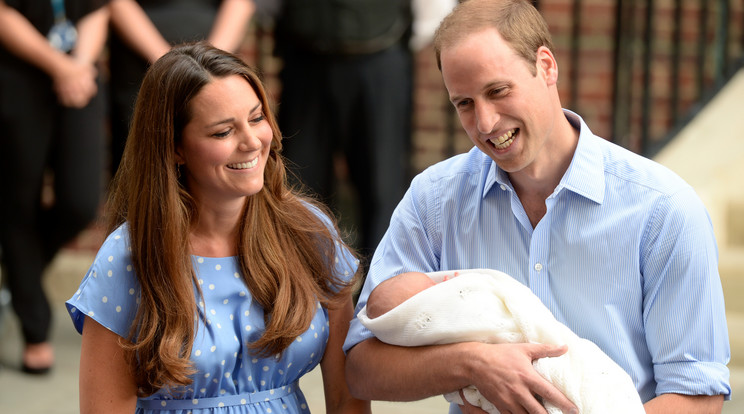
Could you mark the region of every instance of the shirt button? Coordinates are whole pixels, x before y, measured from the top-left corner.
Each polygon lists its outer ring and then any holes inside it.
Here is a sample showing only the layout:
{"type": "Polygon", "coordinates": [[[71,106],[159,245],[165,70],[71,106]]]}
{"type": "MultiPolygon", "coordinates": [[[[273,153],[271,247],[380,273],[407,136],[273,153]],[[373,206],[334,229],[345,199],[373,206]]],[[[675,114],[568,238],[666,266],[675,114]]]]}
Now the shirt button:
{"type": "Polygon", "coordinates": [[[501,190],[505,190],[504,191],[507,189],[505,185],[503,184],[500,185],[501,190]]]}
{"type": "Polygon", "coordinates": [[[534,269],[539,272],[543,269],[543,265],[541,263],[537,263],[534,265],[534,269]]]}

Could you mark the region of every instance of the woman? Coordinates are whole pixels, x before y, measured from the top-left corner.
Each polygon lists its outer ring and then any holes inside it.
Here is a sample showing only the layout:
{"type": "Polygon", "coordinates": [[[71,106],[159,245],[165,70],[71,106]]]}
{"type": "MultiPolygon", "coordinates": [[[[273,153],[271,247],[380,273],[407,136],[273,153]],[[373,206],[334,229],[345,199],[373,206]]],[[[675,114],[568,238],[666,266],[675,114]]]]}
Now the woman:
{"type": "Polygon", "coordinates": [[[0,186],[2,193],[0,204],[0,244],[7,285],[23,336],[22,371],[32,374],[47,374],[54,364],[54,352],[49,339],[52,313],[42,285],[42,276],[60,248],[75,237],[95,219],[101,202],[105,135],[105,109],[102,95],[99,91],[98,62],[106,40],[109,15],[105,0],[67,0],[63,2],[0,0],[0,186]],[[51,177],[53,195],[42,202],[41,195],[45,180],[51,177]]]}
{"type": "Polygon", "coordinates": [[[117,412],[141,412],[307,412],[307,405],[296,381],[320,362],[324,380],[327,412],[368,412],[369,403],[351,399],[345,384],[342,345],[353,310],[351,296],[358,262],[341,239],[326,209],[287,187],[281,148],[281,137],[259,78],[238,57],[202,43],[176,47],[153,64],[143,80],[123,160],[109,200],[111,235],[106,239],[80,289],[67,304],[75,324],[83,336],[80,371],[81,412],[117,412]]]}

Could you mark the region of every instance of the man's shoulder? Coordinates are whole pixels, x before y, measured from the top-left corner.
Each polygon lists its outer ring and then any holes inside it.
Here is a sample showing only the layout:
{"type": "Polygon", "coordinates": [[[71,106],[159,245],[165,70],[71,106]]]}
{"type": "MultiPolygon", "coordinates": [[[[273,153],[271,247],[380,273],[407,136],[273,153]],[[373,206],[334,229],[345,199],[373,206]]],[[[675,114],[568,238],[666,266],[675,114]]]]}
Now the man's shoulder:
{"type": "Polygon", "coordinates": [[[631,186],[654,191],[665,194],[671,194],[690,187],[679,175],[660,163],[601,138],[597,137],[597,141],[601,148],[603,156],[605,175],[608,179],[615,179],[631,186]]]}
{"type": "Polygon", "coordinates": [[[470,151],[456,155],[436,163],[428,167],[416,177],[419,181],[424,180],[430,183],[434,182],[447,183],[456,180],[460,180],[464,177],[479,176],[486,173],[492,160],[475,146],[470,151]]]}

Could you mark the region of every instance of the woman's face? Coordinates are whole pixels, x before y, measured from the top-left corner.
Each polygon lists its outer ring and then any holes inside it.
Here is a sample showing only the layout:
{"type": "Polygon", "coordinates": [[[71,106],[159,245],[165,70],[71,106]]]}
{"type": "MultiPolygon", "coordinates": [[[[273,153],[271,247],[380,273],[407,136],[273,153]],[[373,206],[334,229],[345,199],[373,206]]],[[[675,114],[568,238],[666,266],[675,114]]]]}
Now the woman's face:
{"type": "Polygon", "coordinates": [[[181,142],[176,149],[176,160],[185,167],[184,171],[189,191],[199,204],[217,203],[223,207],[232,202],[244,203],[244,198],[262,190],[264,179],[263,175],[273,135],[271,127],[264,115],[262,103],[248,81],[239,75],[215,78],[196,95],[190,103],[191,119],[184,128],[181,142]]]}

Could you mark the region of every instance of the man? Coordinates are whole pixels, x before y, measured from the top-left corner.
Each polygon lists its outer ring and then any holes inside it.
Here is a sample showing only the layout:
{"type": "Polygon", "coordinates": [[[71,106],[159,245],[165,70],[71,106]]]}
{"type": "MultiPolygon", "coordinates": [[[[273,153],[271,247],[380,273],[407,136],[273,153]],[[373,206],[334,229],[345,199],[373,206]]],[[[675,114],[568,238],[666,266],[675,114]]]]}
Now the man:
{"type": "MultiPolygon", "coordinates": [[[[727,365],[730,355],[722,291],[717,269],[717,248],[708,214],[693,189],[668,169],[593,135],[580,116],[562,109],[557,90],[558,69],[546,23],[530,3],[522,0],[466,0],[440,24],[434,43],[444,82],[462,124],[476,148],[433,166],[415,178],[393,215],[389,229],[377,249],[357,309],[362,309],[371,290],[384,279],[410,270],[425,272],[463,268],[491,268],[503,271],[530,287],[561,323],[595,343],[630,374],[648,413],[719,413],[730,394],[727,365]]],[[[567,413],[576,407],[532,369],[532,360],[561,355],[567,349],[537,344],[499,344],[467,343],[405,349],[381,343],[354,319],[346,343],[348,380],[356,398],[411,401],[473,385],[503,413],[546,413],[538,398],[550,401],[567,413]]]]}

